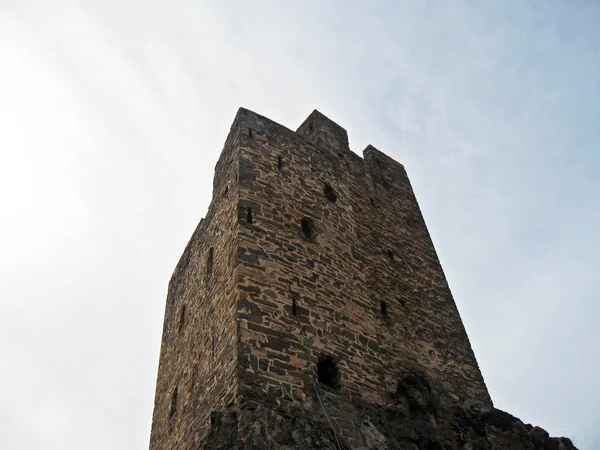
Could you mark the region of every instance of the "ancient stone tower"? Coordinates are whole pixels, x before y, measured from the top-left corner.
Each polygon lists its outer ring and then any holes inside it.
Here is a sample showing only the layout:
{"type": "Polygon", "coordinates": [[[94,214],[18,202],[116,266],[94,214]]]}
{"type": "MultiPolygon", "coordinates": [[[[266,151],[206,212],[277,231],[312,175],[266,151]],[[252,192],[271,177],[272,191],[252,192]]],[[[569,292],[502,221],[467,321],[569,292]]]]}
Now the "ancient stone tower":
{"type": "Polygon", "coordinates": [[[368,145],[362,158],[349,150],[347,131],[315,110],[295,132],[251,111],[239,109],[215,170],[212,202],[185,249],[171,279],[167,298],[150,445],[150,449],[247,448],[396,448],[390,444],[372,445],[387,438],[372,416],[397,403],[404,394],[408,412],[457,408],[486,414],[493,406],[403,165],[368,145]],[[309,436],[294,435],[294,425],[280,425],[291,418],[305,417],[309,436]],[[263,441],[253,445],[248,439],[259,423],[263,441]],[[270,427],[271,422],[285,430],[289,444],[270,427]],[[373,430],[365,431],[365,420],[373,430]]]}

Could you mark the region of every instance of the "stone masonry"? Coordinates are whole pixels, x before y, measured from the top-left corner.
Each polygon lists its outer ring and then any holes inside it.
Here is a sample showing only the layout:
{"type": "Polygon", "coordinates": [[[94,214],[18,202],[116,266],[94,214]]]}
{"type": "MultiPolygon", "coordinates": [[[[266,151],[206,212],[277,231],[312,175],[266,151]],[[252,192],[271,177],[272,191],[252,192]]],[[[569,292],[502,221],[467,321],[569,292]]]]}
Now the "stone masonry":
{"type": "MultiPolygon", "coordinates": [[[[349,150],[347,131],[315,110],[295,132],[242,107],[237,114],[215,170],[212,201],[206,217],[200,221],[173,274],[168,291],[153,418],[150,449],[251,448],[496,448],[488,444],[477,446],[470,424],[495,423],[496,414],[403,165],[369,145],[361,158],[349,150]],[[294,438],[295,420],[305,416],[304,431],[294,438]],[[257,422],[270,430],[255,444],[257,422]],[[435,430],[420,425],[425,410],[432,416],[423,422],[437,424],[435,430]],[[392,429],[398,422],[400,437],[386,435],[384,428],[392,429]],[[394,406],[399,409],[389,417],[382,417],[394,406]],[[278,428],[288,437],[276,438],[278,428]],[[308,442],[299,436],[309,430],[308,442]],[[465,425],[457,435],[456,423],[465,425]]],[[[480,442],[494,442],[490,436],[480,442]]]]}

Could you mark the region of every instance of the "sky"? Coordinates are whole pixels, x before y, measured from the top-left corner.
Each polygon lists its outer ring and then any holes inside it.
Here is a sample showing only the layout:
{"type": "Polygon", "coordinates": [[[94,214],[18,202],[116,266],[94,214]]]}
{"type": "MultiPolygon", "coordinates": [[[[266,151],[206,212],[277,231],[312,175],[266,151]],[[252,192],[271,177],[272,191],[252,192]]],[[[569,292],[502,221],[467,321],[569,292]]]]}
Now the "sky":
{"type": "Polygon", "coordinates": [[[140,449],[148,447],[167,283],[182,251],[210,201],[214,168],[237,109],[243,106],[295,130],[314,108],[348,129],[351,149],[360,154],[369,143],[405,164],[495,406],[556,435],[568,435],[580,449],[600,449],[600,302],[600,239],[600,2],[579,0],[299,1],[56,1],[0,0],[0,357],[0,447],[4,449],[140,449]]]}

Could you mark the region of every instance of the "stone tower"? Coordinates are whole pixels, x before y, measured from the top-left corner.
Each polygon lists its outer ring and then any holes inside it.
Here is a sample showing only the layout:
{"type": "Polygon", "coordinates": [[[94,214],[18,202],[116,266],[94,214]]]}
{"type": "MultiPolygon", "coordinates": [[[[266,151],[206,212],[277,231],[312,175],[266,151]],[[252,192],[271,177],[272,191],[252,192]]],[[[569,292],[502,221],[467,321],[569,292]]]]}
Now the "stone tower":
{"type": "MultiPolygon", "coordinates": [[[[221,428],[230,430],[219,438],[223,448],[233,448],[235,439],[246,442],[239,430],[251,424],[259,410],[291,417],[300,413],[294,409],[316,404],[316,394],[321,405],[310,414],[315,417],[324,412],[336,441],[334,448],[365,448],[364,423],[356,423],[358,404],[372,409],[392,404],[400,393],[413,389],[412,404],[436,391],[440,405],[484,412],[492,410],[492,404],[404,167],[370,145],[364,150],[362,158],[350,151],[346,130],[315,110],[295,132],[249,110],[239,109],[215,169],[212,200],[206,217],[200,221],[172,275],[168,290],[150,444],[151,450],[212,448],[206,440],[221,428]],[[228,447],[222,440],[232,439],[228,447]]],[[[321,442],[296,448],[327,448],[326,429],[321,442]]],[[[259,448],[280,448],[265,441],[259,448]]]]}

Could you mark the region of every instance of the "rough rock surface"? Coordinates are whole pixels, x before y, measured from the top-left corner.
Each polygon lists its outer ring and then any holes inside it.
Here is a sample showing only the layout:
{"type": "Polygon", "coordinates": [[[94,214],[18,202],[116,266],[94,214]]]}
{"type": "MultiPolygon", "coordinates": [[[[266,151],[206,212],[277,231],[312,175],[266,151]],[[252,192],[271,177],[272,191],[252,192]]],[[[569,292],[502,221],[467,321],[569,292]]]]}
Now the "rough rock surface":
{"type": "Polygon", "coordinates": [[[551,438],[544,429],[524,423],[517,418],[496,408],[486,412],[456,408],[443,394],[432,389],[426,379],[418,376],[409,376],[399,383],[397,394],[391,404],[384,406],[370,404],[360,400],[350,401],[334,391],[323,386],[319,387],[320,397],[314,391],[305,402],[283,407],[261,405],[239,418],[234,412],[225,413],[216,420],[202,448],[214,450],[238,449],[251,450],[300,450],[317,449],[394,450],[398,449],[423,450],[445,450],[449,449],[472,450],[568,450],[576,448],[568,438],[551,438]],[[344,430],[353,429],[353,433],[339,434],[344,430]]]}

